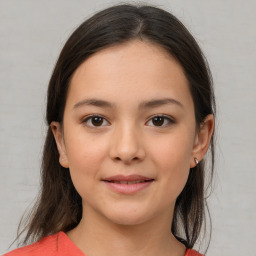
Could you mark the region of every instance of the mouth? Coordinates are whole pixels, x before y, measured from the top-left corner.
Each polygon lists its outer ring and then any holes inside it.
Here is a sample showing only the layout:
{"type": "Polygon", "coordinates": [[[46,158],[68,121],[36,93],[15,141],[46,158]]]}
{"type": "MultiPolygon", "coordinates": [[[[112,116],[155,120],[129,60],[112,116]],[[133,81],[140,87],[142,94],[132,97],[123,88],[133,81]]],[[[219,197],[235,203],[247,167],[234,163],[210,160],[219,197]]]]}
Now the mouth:
{"type": "Polygon", "coordinates": [[[153,179],[149,180],[143,180],[129,181],[122,181],[124,180],[120,181],[115,181],[103,180],[106,182],[120,184],[136,184],[140,183],[149,182],[153,181],[153,179]]]}
{"type": "Polygon", "coordinates": [[[129,176],[121,175],[116,175],[114,176],[108,177],[104,179],[103,180],[103,181],[115,183],[124,184],[134,184],[144,182],[149,182],[154,180],[154,179],[149,177],[138,175],[127,175],[129,176]]]}
{"type": "Polygon", "coordinates": [[[143,176],[139,175],[131,175],[127,176],[121,175],[115,175],[117,176],[112,176],[104,179],[102,180],[112,191],[124,194],[133,194],[142,190],[146,188],[155,181],[153,178],[143,176]]]}

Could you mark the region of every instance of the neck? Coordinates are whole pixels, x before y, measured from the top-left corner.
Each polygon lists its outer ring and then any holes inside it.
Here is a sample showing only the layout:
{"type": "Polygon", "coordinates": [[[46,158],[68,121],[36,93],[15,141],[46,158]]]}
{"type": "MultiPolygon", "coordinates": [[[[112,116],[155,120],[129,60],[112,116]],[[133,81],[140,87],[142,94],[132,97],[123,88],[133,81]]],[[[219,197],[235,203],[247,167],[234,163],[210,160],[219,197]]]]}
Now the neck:
{"type": "Polygon", "coordinates": [[[150,219],[150,221],[135,225],[124,225],[116,224],[99,215],[90,211],[86,211],[86,212],[78,226],[74,229],[67,233],[69,237],[85,255],[104,256],[116,255],[129,256],[133,255],[140,256],[153,256],[157,255],[170,256],[184,256],[185,252],[185,246],[182,244],[172,235],[171,230],[172,217],[169,212],[157,217],[157,218],[150,219]]]}

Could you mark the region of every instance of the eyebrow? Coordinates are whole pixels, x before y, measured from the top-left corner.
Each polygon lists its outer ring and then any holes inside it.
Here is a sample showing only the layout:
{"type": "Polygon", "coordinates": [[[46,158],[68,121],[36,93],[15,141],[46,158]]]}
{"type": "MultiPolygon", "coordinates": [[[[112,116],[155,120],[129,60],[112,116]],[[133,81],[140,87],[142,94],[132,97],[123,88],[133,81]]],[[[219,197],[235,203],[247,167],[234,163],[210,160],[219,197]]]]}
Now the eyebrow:
{"type": "MultiPolygon", "coordinates": [[[[173,104],[178,106],[182,108],[184,108],[184,107],[181,102],[178,101],[172,98],[163,98],[161,99],[153,99],[148,101],[144,101],[139,104],[139,109],[144,109],[157,107],[168,104],[173,104]]],[[[81,101],[80,101],[74,105],[73,109],[77,109],[78,108],[86,105],[89,106],[95,106],[105,108],[115,108],[117,107],[113,104],[107,101],[95,98],[91,98],[89,99],[85,99],[81,101]]]]}

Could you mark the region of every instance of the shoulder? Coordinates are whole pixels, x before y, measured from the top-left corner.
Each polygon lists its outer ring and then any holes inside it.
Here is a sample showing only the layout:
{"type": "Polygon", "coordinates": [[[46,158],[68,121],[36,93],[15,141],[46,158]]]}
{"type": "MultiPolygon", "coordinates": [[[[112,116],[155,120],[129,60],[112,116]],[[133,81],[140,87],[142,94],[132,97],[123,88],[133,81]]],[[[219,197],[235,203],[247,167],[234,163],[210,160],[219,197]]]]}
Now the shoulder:
{"type": "Polygon", "coordinates": [[[57,249],[58,239],[59,233],[43,238],[37,242],[30,245],[19,248],[12,251],[8,253],[3,255],[4,256],[41,256],[45,255],[49,256],[53,256],[57,255],[57,249]]]}
{"type": "Polygon", "coordinates": [[[203,256],[205,255],[201,254],[198,252],[192,249],[188,249],[186,252],[185,256],[203,256]]]}

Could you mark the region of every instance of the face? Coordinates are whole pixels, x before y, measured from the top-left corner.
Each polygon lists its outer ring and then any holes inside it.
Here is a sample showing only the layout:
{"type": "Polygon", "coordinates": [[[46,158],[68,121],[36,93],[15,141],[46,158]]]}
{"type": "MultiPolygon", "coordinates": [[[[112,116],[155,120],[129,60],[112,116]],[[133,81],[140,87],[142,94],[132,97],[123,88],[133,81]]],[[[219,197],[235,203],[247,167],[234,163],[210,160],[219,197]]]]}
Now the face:
{"type": "Polygon", "coordinates": [[[111,47],[96,53],[79,66],[72,77],[67,96],[63,122],[63,126],[57,123],[52,123],[52,128],[57,144],[60,155],[60,162],[62,166],[69,168],[74,186],[82,198],[84,211],[92,216],[99,216],[114,223],[129,225],[139,224],[166,215],[171,216],[176,199],[186,184],[190,168],[195,166],[194,156],[201,160],[209,142],[209,132],[201,132],[196,130],[194,107],[188,84],[182,68],[175,60],[160,47],[149,43],[138,41],[133,41],[125,44],[111,47]],[[207,133],[207,136],[199,135],[207,133]]]}

